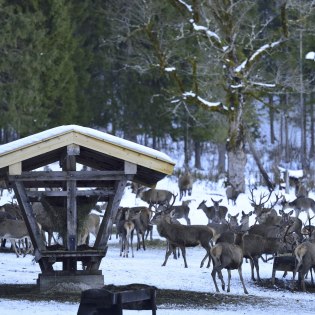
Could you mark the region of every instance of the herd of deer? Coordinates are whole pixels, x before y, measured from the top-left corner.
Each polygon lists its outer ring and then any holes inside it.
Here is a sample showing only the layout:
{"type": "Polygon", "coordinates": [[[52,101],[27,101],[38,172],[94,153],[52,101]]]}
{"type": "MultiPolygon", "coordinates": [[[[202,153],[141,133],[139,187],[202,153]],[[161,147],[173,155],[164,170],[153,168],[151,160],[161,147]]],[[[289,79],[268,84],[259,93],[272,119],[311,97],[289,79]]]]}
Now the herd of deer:
{"type": "MultiPolygon", "coordinates": [[[[219,291],[216,281],[217,274],[224,290],[225,286],[222,274],[222,269],[227,269],[229,282],[227,288],[228,293],[230,289],[230,270],[238,269],[244,292],[248,293],[242,277],[242,265],[244,257],[249,260],[251,267],[251,277],[253,281],[261,280],[259,273],[259,258],[263,258],[264,254],[268,255],[290,254],[296,258],[296,267],[293,272],[293,285],[298,272],[302,290],[306,291],[304,279],[308,271],[315,267],[315,236],[311,224],[310,210],[315,215],[315,200],[302,196],[291,202],[287,202],[283,196],[276,194],[276,200],[267,207],[267,203],[270,199],[272,193],[260,195],[258,202],[254,197],[254,190],[250,190],[251,195],[250,199],[253,210],[247,213],[242,212],[233,216],[228,213],[228,208],[221,205],[222,199],[218,200],[211,199],[213,206],[207,206],[204,199],[196,209],[204,212],[208,220],[208,225],[191,225],[189,218],[189,200],[183,201],[181,206],[174,206],[176,196],[168,191],[155,189],[137,193],[139,197],[149,204],[149,209],[155,214],[149,223],[156,225],[158,233],[167,240],[167,248],[162,266],[165,266],[170,255],[176,253],[176,248],[180,249],[184,261],[184,265],[187,269],[186,248],[200,245],[205,249],[206,253],[200,264],[201,268],[208,257],[207,268],[213,261],[213,269],[211,274],[217,291],[219,291]],[[299,217],[302,212],[308,213],[309,225],[304,226],[299,217]],[[279,213],[274,209],[277,204],[283,205],[279,213]],[[177,219],[184,218],[188,225],[182,225],[177,219]],[[255,218],[255,224],[249,225],[251,215],[255,218]],[[292,209],[289,213],[286,209],[292,209]],[[294,210],[296,216],[292,216],[294,210]],[[240,214],[240,222],[237,221],[240,214]]],[[[188,188],[183,186],[182,182],[189,182],[189,180],[180,178],[179,182],[180,200],[188,191],[191,196],[192,184],[188,188]]],[[[227,198],[236,203],[237,193],[229,186],[227,190],[227,198]]]]}
{"type": "MultiPolygon", "coordinates": [[[[176,259],[176,251],[180,249],[184,262],[184,267],[188,267],[186,256],[186,248],[199,245],[204,248],[206,252],[200,264],[202,268],[208,258],[207,267],[213,264],[212,277],[217,293],[219,290],[216,281],[217,275],[221,281],[222,289],[226,289],[222,273],[223,268],[228,271],[228,280],[227,291],[230,291],[231,270],[237,269],[243,286],[244,293],[248,293],[243,280],[242,271],[242,265],[244,257],[249,260],[251,267],[251,279],[260,281],[259,268],[259,258],[263,258],[264,254],[274,255],[290,253],[296,257],[296,267],[293,273],[293,283],[298,272],[302,290],[306,290],[304,280],[305,276],[315,265],[315,234],[311,225],[310,210],[315,214],[315,201],[307,197],[300,197],[292,202],[287,202],[281,195],[276,195],[276,200],[267,207],[267,203],[270,199],[272,193],[260,195],[258,203],[254,196],[254,190],[250,190],[251,195],[250,200],[253,210],[246,213],[242,211],[234,216],[230,214],[227,207],[220,205],[223,199],[217,200],[211,199],[213,206],[207,206],[204,199],[196,209],[204,212],[208,220],[207,224],[201,225],[191,225],[189,217],[189,204],[191,200],[182,200],[186,195],[191,196],[193,181],[190,173],[186,173],[179,178],[179,188],[181,205],[174,205],[177,196],[167,190],[155,189],[146,189],[132,182],[132,191],[139,198],[147,203],[149,207],[120,207],[112,220],[116,227],[116,231],[120,244],[120,255],[127,258],[130,250],[134,257],[133,244],[133,234],[137,235],[137,250],[146,248],[145,241],[148,237],[152,238],[152,229],[155,224],[159,235],[167,240],[167,245],[163,267],[172,253],[176,259]],[[301,212],[306,212],[309,219],[309,224],[303,227],[303,223],[299,218],[301,212]],[[281,202],[282,208],[278,214],[274,207],[281,202]],[[251,215],[255,218],[255,224],[249,225],[251,215]],[[187,224],[181,224],[177,219],[185,219],[187,224]],[[293,209],[287,213],[286,209],[293,209]],[[292,215],[295,210],[295,216],[292,215]]],[[[21,253],[25,255],[33,249],[18,206],[14,204],[5,204],[0,209],[0,238],[9,239],[18,257],[21,253]],[[15,245],[20,241],[27,239],[24,247],[15,245]]],[[[41,230],[49,236],[46,244],[50,245],[52,241],[57,242],[54,238],[54,232],[58,232],[53,223],[54,219],[47,214],[43,205],[39,202],[33,204],[34,215],[41,230]]],[[[78,245],[88,243],[89,234],[97,235],[100,222],[100,216],[91,212],[87,217],[80,231],[78,239],[78,245]]],[[[236,202],[237,194],[230,185],[227,189],[227,199],[236,202]]]]}

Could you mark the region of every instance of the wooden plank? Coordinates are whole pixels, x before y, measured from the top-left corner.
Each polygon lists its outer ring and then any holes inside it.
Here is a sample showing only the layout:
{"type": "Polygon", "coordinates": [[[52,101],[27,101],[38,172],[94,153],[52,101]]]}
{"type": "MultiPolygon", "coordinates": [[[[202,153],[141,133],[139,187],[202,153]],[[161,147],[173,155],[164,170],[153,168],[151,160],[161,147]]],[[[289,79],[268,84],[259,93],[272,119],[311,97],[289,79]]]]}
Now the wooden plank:
{"type": "MultiPolygon", "coordinates": [[[[82,180],[87,181],[93,181],[118,180],[123,179],[126,174],[125,171],[85,171],[87,172],[81,171],[58,171],[48,172],[36,171],[34,172],[22,172],[22,175],[9,176],[9,180],[22,181],[67,181],[69,180],[78,181],[82,180]]],[[[134,173],[130,174],[133,175],[134,173]]]]}
{"type": "Polygon", "coordinates": [[[75,156],[80,155],[80,146],[75,144],[71,144],[67,146],[67,155],[71,156],[75,156]]]}
{"type": "Polygon", "coordinates": [[[13,151],[0,155],[0,168],[31,158],[63,147],[73,143],[73,132],[69,132],[64,134],[56,136],[52,138],[48,138],[44,140],[34,144],[34,143],[28,145],[24,147],[20,147],[13,151]]]}
{"type": "Polygon", "coordinates": [[[127,161],[125,161],[124,164],[124,173],[127,174],[137,174],[137,165],[133,163],[131,163],[127,161]]]}
{"type": "Polygon", "coordinates": [[[13,184],[13,188],[20,207],[21,209],[22,215],[26,225],[32,242],[35,250],[36,249],[45,250],[46,248],[44,241],[40,232],[39,227],[35,219],[35,218],[32,207],[28,200],[25,189],[22,183],[18,182],[14,182],[13,184]]]}
{"type": "MultiPolygon", "coordinates": [[[[77,181],[69,180],[67,182],[67,190],[68,194],[67,199],[67,250],[76,250],[77,246],[77,208],[76,195],[77,191],[76,182],[77,181]]],[[[76,160],[74,155],[72,156],[67,156],[67,161],[66,166],[67,170],[75,171],[76,167],[76,160]]]]}
{"type": "Polygon", "coordinates": [[[9,165],[9,175],[20,175],[22,172],[22,164],[21,162],[17,162],[17,163],[9,165]]]}
{"type": "Polygon", "coordinates": [[[74,133],[74,141],[78,144],[87,148],[101,152],[105,154],[113,156],[132,163],[140,165],[165,174],[172,175],[175,163],[168,162],[161,159],[157,157],[137,151],[136,149],[126,148],[117,144],[109,143],[99,139],[91,138],[79,133],[74,133]]]}
{"type": "MultiPolygon", "coordinates": [[[[123,180],[115,183],[115,190],[116,192],[114,196],[110,197],[106,210],[95,241],[94,246],[95,249],[104,251],[105,253],[107,250],[107,245],[110,231],[109,227],[112,223],[112,218],[115,217],[127,183],[127,177],[123,180]]],[[[91,264],[87,267],[93,271],[98,269],[101,262],[100,259],[97,263],[91,264]]]]}
{"type": "MultiPolygon", "coordinates": [[[[102,190],[91,189],[85,190],[77,190],[77,196],[102,196],[106,197],[109,196],[114,195],[115,191],[111,188],[102,188],[102,190]]],[[[61,191],[27,191],[27,196],[31,198],[40,198],[45,196],[52,197],[65,197],[69,196],[67,191],[63,191],[59,190],[61,191]]]]}
{"type": "Polygon", "coordinates": [[[110,143],[103,140],[94,138],[77,132],[67,132],[67,133],[45,139],[37,143],[33,143],[9,152],[0,155],[0,168],[2,168],[34,157],[66,146],[75,144],[79,146],[83,146],[90,149],[98,151],[104,154],[113,156],[115,157],[132,163],[141,165],[148,168],[168,175],[172,174],[175,163],[164,160],[156,156],[137,151],[136,145],[134,149],[126,147],[117,143],[110,143]]]}

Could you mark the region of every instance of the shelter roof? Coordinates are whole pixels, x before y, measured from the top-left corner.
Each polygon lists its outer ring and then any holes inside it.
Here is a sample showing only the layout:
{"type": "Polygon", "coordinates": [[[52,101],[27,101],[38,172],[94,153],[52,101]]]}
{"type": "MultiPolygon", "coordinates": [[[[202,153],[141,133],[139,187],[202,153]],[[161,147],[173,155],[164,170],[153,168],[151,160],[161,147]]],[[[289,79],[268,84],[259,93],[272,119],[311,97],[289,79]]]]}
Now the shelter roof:
{"type": "Polygon", "coordinates": [[[22,171],[30,171],[50,164],[61,160],[69,145],[76,145],[80,147],[80,152],[77,156],[77,162],[95,169],[100,170],[124,169],[124,162],[126,161],[137,165],[137,173],[134,180],[148,186],[153,186],[161,179],[168,175],[172,174],[175,163],[169,156],[163,153],[145,146],[90,128],[74,125],[66,125],[47,130],[0,146],[0,177],[5,177],[10,166],[21,163],[22,167],[22,171]]]}

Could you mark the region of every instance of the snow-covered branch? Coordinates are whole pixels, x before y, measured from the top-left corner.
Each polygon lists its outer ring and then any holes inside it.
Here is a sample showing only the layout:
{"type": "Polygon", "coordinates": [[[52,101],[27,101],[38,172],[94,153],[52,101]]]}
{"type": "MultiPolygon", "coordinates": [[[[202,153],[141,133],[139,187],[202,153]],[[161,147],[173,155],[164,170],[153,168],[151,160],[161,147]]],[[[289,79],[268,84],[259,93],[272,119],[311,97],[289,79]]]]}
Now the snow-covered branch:
{"type": "Polygon", "coordinates": [[[245,60],[233,70],[236,72],[239,72],[246,68],[248,66],[255,61],[264,53],[268,50],[273,48],[277,46],[283,42],[280,40],[270,44],[266,44],[262,46],[253,53],[250,58],[245,60]]]}
{"type": "Polygon", "coordinates": [[[182,94],[184,99],[187,99],[192,98],[198,101],[199,104],[205,106],[203,107],[214,108],[212,109],[216,108],[221,110],[222,109],[227,110],[227,108],[220,102],[210,102],[197,95],[193,92],[191,91],[189,92],[185,92],[182,94]]]}
{"type": "Polygon", "coordinates": [[[209,38],[213,38],[217,40],[220,44],[221,42],[221,40],[219,36],[214,32],[209,30],[207,27],[198,25],[195,23],[193,19],[191,19],[190,22],[192,25],[194,29],[194,30],[204,32],[209,38]]]}

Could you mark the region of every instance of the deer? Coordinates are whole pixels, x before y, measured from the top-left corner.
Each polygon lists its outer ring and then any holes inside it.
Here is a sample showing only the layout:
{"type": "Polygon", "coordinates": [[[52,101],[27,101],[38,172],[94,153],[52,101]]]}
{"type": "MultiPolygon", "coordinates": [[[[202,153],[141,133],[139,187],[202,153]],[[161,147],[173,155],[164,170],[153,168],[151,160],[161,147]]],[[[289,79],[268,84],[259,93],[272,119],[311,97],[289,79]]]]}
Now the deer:
{"type": "Polygon", "coordinates": [[[144,251],[145,249],[146,251],[145,242],[145,236],[147,236],[152,230],[152,226],[150,223],[151,215],[151,211],[149,208],[145,207],[130,207],[132,208],[128,208],[130,212],[130,216],[129,217],[135,225],[135,230],[137,234],[137,250],[141,249],[141,244],[144,251]]]}
{"type": "Polygon", "coordinates": [[[206,200],[203,200],[199,205],[196,210],[200,209],[204,212],[208,219],[208,223],[222,223],[226,222],[225,218],[228,211],[227,207],[221,206],[219,206],[219,204],[222,200],[216,201],[211,198],[212,202],[213,200],[214,205],[209,207],[207,206],[206,205],[206,200]]]}
{"type": "Polygon", "coordinates": [[[98,233],[100,225],[100,216],[97,214],[93,213],[89,213],[85,219],[81,228],[81,230],[79,233],[78,240],[78,244],[80,245],[84,244],[88,245],[89,243],[89,237],[90,233],[96,237],[98,233]]]}
{"type": "Polygon", "coordinates": [[[166,238],[170,245],[169,249],[165,255],[165,259],[162,266],[165,266],[169,257],[173,252],[174,247],[179,247],[181,250],[185,268],[188,268],[186,257],[186,247],[194,247],[200,245],[206,250],[206,254],[202,260],[200,266],[202,268],[206,259],[209,258],[207,267],[211,266],[210,265],[210,242],[213,236],[213,232],[211,228],[203,225],[190,225],[172,224],[170,214],[165,213],[161,211],[160,212],[156,212],[151,221],[152,224],[156,224],[159,235],[166,238]]]}
{"type": "Polygon", "coordinates": [[[143,191],[139,192],[139,198],[145,202],[149,204],[149,206],[150,210],[152,206],[156,204],[160,205],[163,204],[169,205],[172,198],[175,201],[177,195],[175,195],[169,191],[168,190],[158,189],[150,189],[143,191]]]}
{"type": "Polygon", "coordinates": [[[55,223],[54,225],[54,218],[51,211],[47,211],[43,204],[40,202],[33,202],[32,206],[35,218],[37,222],[41,225],[43,234],[43,238],[45,239],[47,246],[51,246],[52,242],[53,239],[56,244],[58,242],[57,241],[54,236],[54,232],[59,232],[58,228],[57,227],[55,223]],[[46,242],[45,232],[49,235],[46,242]]]}
{"type": "Polygon", "coordinates": [[[189,197],[190,195],[191,197],[193,185],[193,179],[191,173],[188,171],[187,171],[179,177],[178,181],[178,185],[180,194],[180,200],[179,198],[180,202],[184,196],[186,196],[187,193],[189,197]]]}
{"type": "Polygon", "coordinates": [[[277,204],[281,197],[281,195],[277,194],[275,194],[276,200],[268,207],[266,207],[266,204],[270,199],[272,195],[272,191],[267,194],[264,193],[259,195],[259,200],[258,204],[256,200],[254,197],[254,189],[250,189],[251,198],[250,196],[249,199],[250,203],[253,208],[254,208],[253,212],[256,216],[256,221],[259,223],[263,223],[265,215],[270,215],[277,216],[277,213],[274,209],[275,205],[277,204]]]}
{"type": "Polygon", "coordinates": [[[122,256],[128,258],[129,250],[129,246],[131,249],[132,257],[134,257],[133,246],[133,234],[135,227],[135,225],[131,219],[130,221],[129,215],[130,217],[130,212],[129,208],[124,208],[122,212],[122,216],[119,221],[117,227],[118,233],[120,237],[120,256],[122,256]]]}
{"type": "Polygon", "coordinates": [[[259,258],[264,254],[271,254],[284,253],[286,248],[282,241],[280,237],[267,237],[257,234],[249,234],[241,232],[235,235],[235,244],[239,245],[242,249],[244,258],[250,259],[251,271],[251,280],[256,281],[254,273],[254,269],[256,269],[257,279],[258,281],[262,281],[259,274],[259,258]]]}
{"type": "Polygon", "coordinates": [[[23,220],[19,220],[3,219],[0,224],[0,238],[3,238],[10,239],[11,244],[15,253],[17,257],[19,257],[21,253],[19,249],[16,246],[16,240],[21,240],[25,238],[27,239],[26,250],[24,253],[24,256],[33,250],[33,247],[30,241],[30,239],[28,231],[25,223],[23,220]]]}
{"type": "Polygon", "coordinates": [[[230,203],[230,199],[232,204],[232,205],[236,205],[236,201],[240,193],[240,191],[232,184],[228,181],[225,181],[224,184],[226,188],[225,193],[226,191],[226,195],[228,202],[228,206],[230,203]]]}
{"type": "Polygon", "coordinates": [[[315,243],[307,241],[303,243],[302,243],[295,248],[294,253],[297,263],[296,267],[293,273],[293,279],[292,290],[294,290],[295,286],[295,281],[296,273],[300,274],[299,275],[299,278],[302,290],[306,292],[305,280],[305,276],[310,269],[315,266],[315,243]]]}
{"type": "Polygon", "coordinates": [[[190,209],[189,207],[189,203],[192,201],[190,200],[186,200],[181,202],[183,203],[180,205],[175,205],[169,206],[163,205],[158,207],[157,210],[158,211],[164,211],[166,214],[167,212],[169,213],[172,211],[173,218],[178,220],[182,218],[186,220],[187,225],[190,225],[191,223],[189,216],[190,209]]]}
{"type": "Polygon", "coordinates": [[[235,244],[231,244],[226,242],[220,242],[215,245],[211,248],[210,252],[213,262],[213,269],[211,273],[212,278],[217,292],[220,292],[216,280],[216,276],[217,272],[221,282],[222,286],[222,290],[225,290],[225,284],[222,273],[222,269],[227,269],[228,275],[228,281],[227,292],[230,292],[231,270],[238,269],[239,276],[243,287],[244,293],[249,294],[245,286],[243,278],[242,273],[243,253],[241,247],[235,244]]]}
{"type": "Polygon", "coordinates": [[[302,211],[307,213],[308,220],[310,217],[309,211],[310,209],[313,213],[314,216],[315,212],[315,202],[312,198],[306,197],[301,197],[297,198],[291,202],[287,201],[284,196],[283,199],[281,203],[282,205],[282,210],[284,210],[290,208],[294,210],[295,212],[295,216],[298,218],[302,211]]]}
{"type": "Polygon", "coordinates": [[[250,226],[249,223],[250,215],[251,217],[253,213],[254,212],[250,211],[247,213],[246,214],[243,210],[242,212],[242,215],[240,219],[240,226],[239,230],[243,232],[244,232],[248,231],[250,226]]]}

